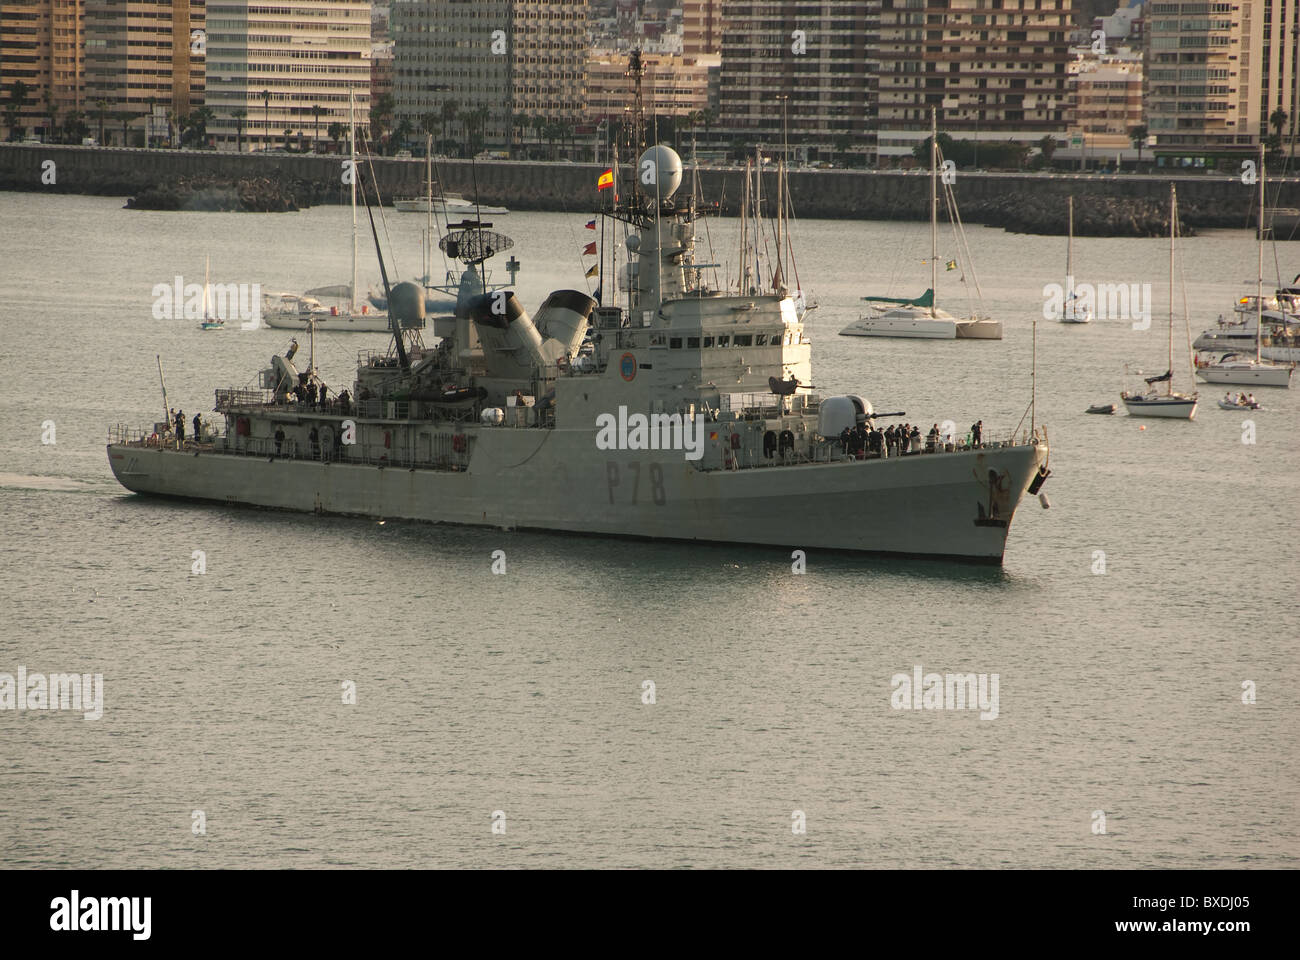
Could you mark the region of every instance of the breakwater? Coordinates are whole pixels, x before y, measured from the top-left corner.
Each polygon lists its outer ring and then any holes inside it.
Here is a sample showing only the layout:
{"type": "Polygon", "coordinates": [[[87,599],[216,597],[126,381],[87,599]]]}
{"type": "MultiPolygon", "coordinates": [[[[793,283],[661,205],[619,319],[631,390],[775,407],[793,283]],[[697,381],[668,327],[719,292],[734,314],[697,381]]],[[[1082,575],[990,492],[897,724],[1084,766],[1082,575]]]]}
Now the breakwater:
{"type": "MultiPolygon", "coordinates": [[[[150,209],[218,209],[275,212],[319,204],[348,202],[341,156],[229,154],[213,152],[0,144],[0,190],[50,191],[130,197],[132,206],[150,209]]],[[[1234,176],[1086,175],[1063,173],[958,173],[954,187],[964,220],[1026,233],[1063,234],[1066,230],[1066,199],[1075,197],[1075,233],[1096,236],[1151,236],[1164,234],[1170,180],[1178,185],[1181,217],[1188,228],[1252,226],[1255,190],[1234,176]]],[[[591,212],[602,202],[594,187],[602,166],[575,163],[439,160],[435,176],[444,190],[519,210],[591,212]]],[[[929,177],[923,172],[833,170],[794,170],[789,173],[790,191],[798,217],[919,220],[927,219],[929,177]]],[[[417,159],[375,158],[374,175],[384,199],[424,194],[425,163],[417,159]]],[[[720,200],[724,212],[734,212],[742,195],[743,170],[732,167],[704,167],[698,172],[702,197],[720,200]]],[[[1269,205],[1300,207],[1300,180],[1270,185],[1269,205]]]]}

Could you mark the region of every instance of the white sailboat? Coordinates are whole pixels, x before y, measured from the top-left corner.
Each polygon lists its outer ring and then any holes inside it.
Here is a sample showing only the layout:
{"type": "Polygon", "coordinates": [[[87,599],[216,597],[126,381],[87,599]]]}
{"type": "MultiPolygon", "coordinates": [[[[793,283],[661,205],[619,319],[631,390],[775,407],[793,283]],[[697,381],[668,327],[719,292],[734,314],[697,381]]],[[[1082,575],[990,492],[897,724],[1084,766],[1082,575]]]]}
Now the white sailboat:
{"type": "Polygon", "coordinates": [[[1264,324],[1263,311],[1263,274],[1265,194],[1265,165],[1264,149],[1261,144],[1259,162],[1259,222],[1257,291],[1256,296],[1255,354],[1253,359],[1235,354],[1226,354],[1217,361],[1208,363],[1197,362],[1196,376],[1206,383],[1289,387],[1294,365],[1281,365],[1261,358],[1261,343],[1264,324]]]}
{"type": "Polygon", "coordinates": [[[203,299],[202,304],[203,316],[199,325],[201,330],[220,330],[225,328],[224,319],[212,315],[212,300],[210,286],[210,257],[205,257],[205,280],[203,290],[203,299]]]}
{"type": "MultiPolygon", "coordinates": [[[[930,288],[917,298],[865,297],[870,313],[841,330],[839,335],[934,339],[1002,339],[1002,321],[973,313],[966,317],[957,317],[936,306],[938,252],[937,245],[937,222],[939,175],[939,151],[937,139],[937,113],[932,107],[931,165],[930,176],[930,288]]],[[[950,212],[955,200],[949,192],[950,212]]],[[[954,225],[959,227],[959,219],[954,225]]]]}
{"type": "Polygon", "coordinates": [[[1121,399],[1130,415],[1137,416],[1193,420],[1197,409],[1198,394],[1194,392],[1190,395],[1174,392],[1172,386],[1173,348],[1174,276],[1174,259],[1178,219],[1175,187],[1171,183],[1170,205],[1169,292],[1169,308],[1168,371],[1162,376],[1145,378],[1146,391],[1121,391],[1121,399]],[[1165,393],[1159,393],[1154,386],[1162,382],[1166,384],[1165,393]]]}
{"type": "Polygon", "coordinates": [[[282,329],[327,331],[370,332],[384,333],[390,330],[389,318],[383,313],[372,310],[368,304],[357,305],[357,239],[356,184],[357,171],[354,98],[350,94],[350,112],[349,135],[352,176],[351,182],[352,246],[352,275],[350,287],[319,288],[300,297],[281,295],[264,310],[263,320],[270,327],[282,329]],[[346,292],[344,308],[324,306],[316,297],[320,295],[331,297],[346,292]]]}
{"type": "Polygon", "coordinates": [[[1073,196],[1069,196],[1069,203],[1065,301],[1059,322],[1077,324],[1085,324],[1093,321],[1093,312],[1089,306],[1079,303],[1079,297],[1075,289],[1072,261],[1073,239],[1073,196]]]}

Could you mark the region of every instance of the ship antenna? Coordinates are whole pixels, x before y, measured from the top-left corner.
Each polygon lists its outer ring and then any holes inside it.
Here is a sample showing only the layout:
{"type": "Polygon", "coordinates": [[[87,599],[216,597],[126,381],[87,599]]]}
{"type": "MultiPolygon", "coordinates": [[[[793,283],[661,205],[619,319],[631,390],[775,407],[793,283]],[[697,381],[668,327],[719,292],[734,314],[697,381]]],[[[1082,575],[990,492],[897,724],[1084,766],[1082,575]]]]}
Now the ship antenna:
{"type": "Polygon", "coordinates": [[[389,318],[400,367],[404,373],[410,370],[410,362],[406,352],[398,319],[394,314],[391,287],[378,236],[373,212],[362,180],[362,196],[370,223],[387,303],[389,308],[389,318]]]}

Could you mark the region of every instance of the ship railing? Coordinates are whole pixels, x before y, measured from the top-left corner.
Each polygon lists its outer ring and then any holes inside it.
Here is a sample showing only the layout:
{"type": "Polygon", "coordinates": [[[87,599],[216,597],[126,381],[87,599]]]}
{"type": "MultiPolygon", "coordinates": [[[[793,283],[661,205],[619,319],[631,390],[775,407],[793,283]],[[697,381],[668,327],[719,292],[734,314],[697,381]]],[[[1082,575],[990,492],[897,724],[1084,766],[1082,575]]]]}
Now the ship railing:
{"type": "Polygon", "coordinates": [[[229,455],[315,461],[331,463],[412,469],[447,470],[455,471],[467,468],[476,438],[467,435],[463,451],[457,451],[452,437],[448,435],[436,438],[428,450],[427,456],[421,457],[409,450],[397,448],[387,449],[377,454],[367,454],[354,445],[334,447],[327,444],[301,443],[287,436],[278,446],[273,438],[232,437],[228,435],[220,440],[214,450],[229,455]]]}
{"type": "Polygon", "coordinates": [[[225,388],[215,390],[215,404],[214,409],[218,412],[228,412],[232,407],[264,406],[271,405],[274,401],[275,396],[274,391],[269,390],[246,388],[225,388]]]}

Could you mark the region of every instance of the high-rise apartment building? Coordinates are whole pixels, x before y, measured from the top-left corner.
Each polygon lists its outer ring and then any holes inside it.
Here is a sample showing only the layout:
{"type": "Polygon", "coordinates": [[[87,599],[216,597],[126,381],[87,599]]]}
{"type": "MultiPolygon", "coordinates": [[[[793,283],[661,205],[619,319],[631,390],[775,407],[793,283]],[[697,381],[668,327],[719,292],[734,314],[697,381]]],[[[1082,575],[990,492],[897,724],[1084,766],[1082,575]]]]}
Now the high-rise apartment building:
{"type": "Polygon", "coordinates": [[[721,66],[718,99],[718,130],[734,140],[778,150],[787,139],[793,152],[808,152],[809,157],[828,157],[844,148],[870,151],[872,81],[867,68],[870,4],[813,0],[726,0],[722,12],[725,24],[721,44],[721,66]]]}
{"type": "Polygon", "coordinates": [[[436,136],[473,139],[484,145],[500,145],[521,134],[523,118],[567,123],[575,129],[587,119],[588,4],[580,0],[417,0],[392,6],[391,30],[394,42],[394,98],[397,117],[408,120],[415,131],[433,121],[436,136]]]}
{"type": "Polygon", "coordinates": [[[1152,2],[1146,20],[1146,103],[1148,131],[1155,137],[1155,154],[1173,164],[1198,165],[1207,155],[1248,156],[1253,153],[1268,116],[1261,116],[1268,91],[1265,75],[1267,60],[1262,51],[1266,4],[1262,0],[1210,3],[1152,2]]]}
{"type": "Polygon", "coordinates": [[[27,86],[28,94],[15,122],[31,133],[49,136],[51,121],[57,127],[68,113],[86,110],[84,59],[85,0],[3,0],[0,4],[0,86],[7,101],[12,83],[19,81],[27,86]]]}
{"type": "Polygon", "coordinates": [[[723,33],[723,0],[681,0],[682,19],[683,57],[696,57],[720,54],[723,33]]]}
{"type": "Polygon", "coordinates": [[[512,67],[511,86],[513,112],[541,116],[573,124],[581,122],[585,117],[586,65],[588,48],[588,4],[583,0],[514,0],[511,40],[512,67]]]}
{"type": "Polygon", "coordinates": [[[208,0],[206,7],[206,103],[217,115],[207,128],[221,148],[234,149],[241,138],[244,150],[283,146],[288,140],[326,139],[329,123],[349,121],[349,94],[354,95],[358,129],[369,119],[371,30],[370,3],[359,0],[295,0],[289,5],[265,6],[227,0],[208,0]]]}
{"type": "Polygon", "coordinates": [[[1072,0],[879,0],[878,42],[872,60],[879,73],[878,104],[878,151],[881,159],[909,155],[915,145],[929,137],[931,107],[936,109],[941,130],[956,139],[1035,142],[1047,135],[1064,137],[1067,125],[1067,66],[1070,60],[1069,35],[1072,28],[1072,0]]]}
{"type": "Polygon", "coordinates": [[[409,121],[414,131],[419,132],[436,117],[432,132],[435,138],[454,137],[468,123],[480,123],[485,142],[500,143],[508,136],[512,106],[512,3],[507,0],[422,0],[392,4],[390,29],[394,44],[393,91],[396,118],[409,121]]]}
{"type": "Polygon", "coordinates": [[[85,0],[85,92],[92,121],[101,110],[110,114],[113,122],[105,126],[105,141],[120,142],[129,131],[139,131],[140,143],[149,118],[157,109],[174,119],[184,117],[203,104],[205,44],[204,0],[85,0]]]}
{"type": "Polygon", "coordinates": [[[1082,58],[1069,66],[1069,101],[1068,122],[1071,138],[1078,137],[1085,153],[1113,157],[1115,153],[1130,150],[1132,143],[1131,130],[1145,124],[1142,96],[1143,90],[1143,74],[1140,54],[1118,52],[1107,56],[1082,58]]]}

